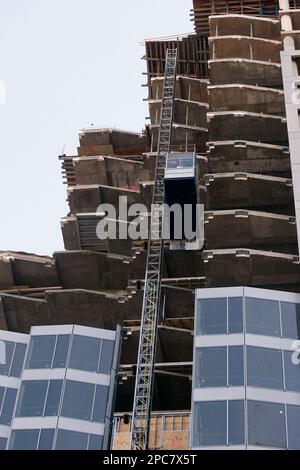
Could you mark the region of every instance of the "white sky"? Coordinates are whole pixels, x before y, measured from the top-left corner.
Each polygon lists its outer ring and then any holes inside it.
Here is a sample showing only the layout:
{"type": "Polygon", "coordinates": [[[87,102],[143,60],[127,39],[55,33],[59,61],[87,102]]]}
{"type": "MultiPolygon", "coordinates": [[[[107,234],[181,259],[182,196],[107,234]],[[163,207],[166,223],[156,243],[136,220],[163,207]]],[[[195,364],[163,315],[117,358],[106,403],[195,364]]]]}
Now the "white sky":
{"type": "Polygon", "coordinates": [[[60,227],[60,217],[67,215],[66,188],[63,184],[58,156],[65,147],[66,154],[75,154],[78,143],[78,131],[93,124],[97,126],[117,127],[137,131],[142,131],[148,111],[146,103],[141,100],[146,97],[146,89],[140,86],[147,80],[141,75],[147,65],[141,59],[145,49],[139,44],[145,38],[192,32],[193,28],[189,15],[193,0],[0,0],[0,250],[9,250],[35,252],[39,254],[49,254],[64,248],[60,227]],[[6,104],[1,104],[3,97],[3,81],[6,85],[6,104]]]}

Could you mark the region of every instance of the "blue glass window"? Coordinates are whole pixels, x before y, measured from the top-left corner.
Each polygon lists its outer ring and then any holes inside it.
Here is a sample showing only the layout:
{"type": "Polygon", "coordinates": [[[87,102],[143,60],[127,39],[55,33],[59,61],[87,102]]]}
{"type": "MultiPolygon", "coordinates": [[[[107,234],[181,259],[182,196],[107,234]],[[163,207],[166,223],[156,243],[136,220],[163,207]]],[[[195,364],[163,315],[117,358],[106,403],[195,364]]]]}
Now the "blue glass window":
{"type": "Polygon", "coordinates": [[[105,422],[108,397],[109,388],[105,386],[101,385],[97,385],[96,388],[95,400],[93,412],[92,420],[96,422],[105,422]]]}
{"type": "Polygon", "coordinates": [[[72,347],[69,367],[75,369],[88,371],[93,372],[98,372],[98,367],[99,359],[101,344],[101,339],[78,335],[74,335],[72,347]]]}
{"type": "Polygon", "coordinates": [[[197,331],[197,335],[216,334],[227,334],[227,298],[213,298],[211,299],[202,299],[198,301],[198,310],[197,331]]]}
{"type": "Polygon", "coordinates": [[[6,448],[7,443],[7,439],[5,438],[0,438],[0,450],[5,450],[6,448]]]}
{"type": "Polygon", "coordinates": [[[56,340],[56,335],[49,335],[45,336],[41,335],[42,336],[32,336],[30,341],[28,354],[27,356],[26,369],[36,369],[51,368],[54,351],[56,340]]]}
{"type": "Polygon", "coordinates": [[[26,344],[16,343],[16,345],[13,359],[10,372],[10,376],[16,377],[20,377],[21,375],[24,363],[26,348],[28,346],[24,345],[26,344]]]}
{"type": "Polygon", "coordinates": [[[2,409],[0,417],[0,425],[4,425],[9,426],[11,423],[12,418],[16,400],[17,394],[17,389],[7,388],[4,396],[2,409]]]}
{"type": "Polygon", "coordinates": [[[92,416],[92,412],[94,396],[95,385],[92,384],[68,380],[67,379],[64,395],[62,410],[62,416],[68,417],[76,419],[86,420],[90,421],[92,416]]]}
{"type": "Polygon", "coordinates": [[[287,390],[289,391],[300,392],[300,365],[297,365],[293,364],[292,357],[293,351],[284,351],[284,359],[285,381],[285,385],[287,390]]]}
{"type": "Polygon", "coordinates": [[[246,332],[259,335],[276,336],[278,337],[281,336],[280,323],[279,302],[277,301],[253,298],[246,298],[246,332]]]}
{"type": "Polygon", "coordinates": [[[13,355],[14,351],[15,343],[7,341],[3,341],[3,342],[5,345],[5,353],[6,351],[5,357],[5,364],[1,364],[0,362],[0,375],[4,375],[9,376],[9,373],[11,365],[13,355]]]}
{"type": "Polygon", "coordinates": [[[51,380],[49,384],[45,409],[44,416],[57,416],[58,412],[61,395],[63,381],[61,380],[51,380]]]}
{"type": "Polygon", "coordinates": [[[193,446],[208,446],[227,445],[227,405],[226,401],[211,401],[209,402],[197,402],[194,406],[193,429],[193,446]]]}
{"type": "Polygon", "coordinates": [[[229,368],[228,375],[228,386],[240,386],[244,385],[244,365],[243,350],[243,346],[230,346],[228,349],[228,364],[229,368]]]}
{"type": "Polygon", "coordinates": [[[55,429],[42,429],[40,433],[39,443],[38,446],[38,450],[52,450],[54,437],[55,431],[55,429]]]}
{"type": "Polygon", "coordinates": [[[17,406],[16,415],[17,417],[36,416],[43,416],[45,402],[48,386],[48,381],[44,380],[45,381],[23,381],[21,386],[20,393],[17,406]]]}
{"type": "Polygon", "coordinates": [[[281,302],[281,307],[282,329],[282,336],[286,338],[300,339],[300,304],[291,303],[287,302],[281,302]]]}
{"type": "Polygon", "coordinates": [[[242,333],[243,331],[243,304],[242,297],[231,297],[233,298],[228,298],[228,332],[229,334],[238,333],[242,333]]]}
{"type": "Polygon", "coordinates": [[[68,354],[70,339],[70,335],[59,335],[57,339],[56,349],[55,352],[53,364],[53,368],[65,368],[68,354]]]}
{"type": "Polygon", "coordinates": [[[37,448],[38,441],[39,437],[39,431],[38,429],[34,429],[32,430],[18,430],[12,431],[10,440],[9,445],[9,449],[12,450],[36,450],[37,448]]]}
{"type": "Polygon", "coordinates": [[[196,387],[227,387],[227,347],[208,347],[206,348],[198,348],[196,351],[196,378],[195,376],[196,387]]]}
{"type": "Polygon", "coordinates": [[[89,440],[89,444],[88,449],[91,450],[102,450],[103,444],[103,436],[93,435],[91,433],[89,440]]]}
{"type": "Polygon", "coordinates": [[[229,433],[228,438],[228,445],[241,445],[245,443],[245,431],[244,408],[244,400],[233,400],[228,402],[228,417],[229,421],[228,432],[229,433]]]}
{"type": "Polygon", "coordinates": [[[291,405],[287,405],[287,419],[288,435],[289,449],[294,450],[300,450],[300,408],[299,406],[291,405]]]}
{"type": "Polygon", "coordinates": [[[101,354],[100,359],[99,372],[105,374],[110,374],[111,372],[112,363],[114,350],[114,341],[106,340],[102,340],[101,354]]]}
{"type": "Polygon", "coordinates": [[[59,429],[57,434],[56,447],[55,445],[56,450],[86,450],[88,446],[88,439],[89,435],[84,433],[77,432],[64,430],[59,429]]]}
{"type": "Polygon", "coordinates": [[[283,404],[254,401],[249,400],[248,403],[248,443],[252,445],[279,448],[286,448],[285,414],[285,410],[283,404]]]}
{"type": "Polygon", "coordinates": [[[248,385],[258,387],[277,389],[283,389],[283,378],[282,355],[281,350],[272,349],[248,346],[247,349],[247,367],[248,385]]]}

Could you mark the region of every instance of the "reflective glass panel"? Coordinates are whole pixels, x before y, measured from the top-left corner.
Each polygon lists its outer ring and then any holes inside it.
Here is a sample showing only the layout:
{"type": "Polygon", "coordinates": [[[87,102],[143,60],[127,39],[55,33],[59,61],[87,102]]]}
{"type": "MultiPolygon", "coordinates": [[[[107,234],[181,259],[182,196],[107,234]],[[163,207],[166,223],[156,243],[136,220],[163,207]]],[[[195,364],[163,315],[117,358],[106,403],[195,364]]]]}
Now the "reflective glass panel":
{"type": "Polygon", "coordinates": [[[258,387],[277,389],[283,389],[283,378],[282,355],[281,350],[263,348],[248,346],[247,349],[247,367],[248,385],[258,387]]]}
{"type": "Polygon", "coordinates": [[[195,376],[196,387],[227,387],[227,352],[226,347],[208,347],[206,348],[198,348],[196,352],[196,378],[195,376]]]}
{"type": "Polygon", "coordinates": [[[285,412],[283,404],[254,401],[248,401],[248,440],[249,444],[254,445],[279,448],[286,448],[285,417],[285,412]]]}
{"type": "Polygon", "coordinates": [[[293,352],[294,351],[284,351],[284,359],[285,381],[285,385],[287,390],[290,391],[300,392],[300,365],[298,364],[294,364],[292,360],[293,352]]]}
{"type": "Polygon", "coordinates": [[[193,446],[208,446],[227,445],[227,406],[226,401],[212,401],[210,402],[199,402],[195,403],[194,407],[193,430],[193,446]]]}
{"type": "Polygon", "coordinates": [[[21,375],[24,363],[25,354],[26,350],[26,346],[25,344],[17,343],[16,345],[13,359],[10,374],[10,376],[16,377],[20,377],[21,375]]]}
{"type": "Polygon", "coordinates": [[[5,450],[6,448],[7,443],[7,439],[5,438],[0,438],[0,450],[5,450]]]}
{"type": "Polygon", "coordinates": [[[300,450],[300,408],[299,406],[291,405],[287,405],[287,419],[288,435],[289,449],[294,450],[300,450]]]}
{"type": "Polygon", "coordinates": [[[229,424],[228,429],[229,427],[228,444],[231,445],[241,445],[245,443],[245,432],[244,409],[244,400],[233,400],[228,402],[228,414],[229,424]]]}
{"type": "Polygon", "coordinates": [[[254,334],[272,336],[281,336],[280,327],[279,302],[270,300],[259,299],[255,298],[246,298],[246,332],[254,334]]]}
{"type": "Polygon", "coordinates": [[[229,367],[228,376],[228,386],[242,386],[244,383],[244,365],[243,350],[243,346],[230,346],[228,349],[228,363],[229,367]]]}
{"type": "Polygon", "coordinates": [[[10,440],[9,445],[9,449],[12,450],[36,450],[37,448],[38,440],[39,436],[39,432],[38,428],[33,430],[22,430],[12,431],[10,440]]]}
{"type": "Polygon", "coordinates": [[[44,407],[48,385],[48,381],[44,380],[45,381],[23,381],[21,386],[20,393],[17,406],[16,415],[17,417],[36,416],[43,416],[44,407]]]}
{"type": "Polygon", "coordinates": [[[3,344],[4,342],[5,348],[5,364],[1,364],[0,362],[0,375],[4,375],[8,376],[9,374],[11,364],[14,350],[15,344],[15,343],[7,341],[2,341],[3,344]]]}
{"type": "Polygon", "coordinates": [[[281,302],[281,307],[282,329],[282,337],[289,338],[300,339],[300,304],[291,303],[287,302],[281,302]]]}
{"type": "Polygon", "coordinates": [[[233,298],[235,297],[231,298],[228,298],[228,333],[242,333],[243,331],[243,305],[242,298],[240,297],[233,298]]]}
{"type": "Polygon", "coordinates": [[[63,430],[59,429],[57,434],[56,447],[55,445],[56,450],[86,450],[88,445],[88,439],[89,435],[87,434],[78,432],[63,430]]]}
{"type": "Polygon", "coordinates": [[[49,335],[45,336],[41,335],[42,336],[32,336],[30,341],[26,365],[26,369],[36,369],[51,368],[53,357],[56,339],[56,335],[49,335]]]}
{"type": "Polygon", "coordinates": [[[3,425],[9,426],[11,423],[14,409],[17,395],[17,389],[7,388],[6,391],[4,398],[3,403],[0,419],[0,424],[3,425]]]}
{"type": "Polygon", "coordinates": [[[109,388],[105,386],[101,385],[97,385],[96,388],[95,401],[92,419],[92,421],[101,422],[105,422],[106,412],[107,403],[108,399],[108,394],[109,388]]]}
{"type": "Polygon", "coordinates": [[[38,450],[52,450],[53,445],[53,441],[55,432],[55,429],[42,429],[40,435],[39,443],[38,446],[38,450]]]}
{"type": "Polygon", "coordinates": [[[61,395],[62,386],[63,382],[62,380],[51,380],[49,386],[47,396],[46,405],[45,409],[44,416],[57,416],[58,412],[61,395]]]}
{"type": "Polygon", "coordinates": [[[69,346],[70,340],[70,335],[59,335],[57,339],[57,341],[54,358],[53,364],[53,368],[65,368],[66,364],[69,346]]]}
{"type": "Polygon", "coordinates": [[[88,449],[91,450],[102,450],[103,442],[103,436],[93,435],[91,433],[89,440],[89,444],[88,449]]]}
{"type": "Polygon", "coordinates": [[[204,299],[198,300],[198,308],[197,331],[197,335],[216,334],[227,334],[227,298],[213,298],[211,299],[204,299]]]}
{"type": "Polygon", "coordinates": [[[101,339],[78,335],[74,335],[73,340],[70,360],[69,367],[74,369],[90,371],[91,372],[97,372],[98,366],[101,343],[101,339]]]}
{"type": "Polygon", "coordinates": [[[80,382],[67,380],[64,395],[62,410],[62,416],[78,419],[86,420],[91,421],[95,385],[87,383],[80,382]]]}
{"type": "Polygon", "coordinates": [[[110,374],[111,372],[112,363],[114,350],[114,341],[106,340],[102,340],[102,343],[100,361],[99,372],[105,374],[110,374]]]}

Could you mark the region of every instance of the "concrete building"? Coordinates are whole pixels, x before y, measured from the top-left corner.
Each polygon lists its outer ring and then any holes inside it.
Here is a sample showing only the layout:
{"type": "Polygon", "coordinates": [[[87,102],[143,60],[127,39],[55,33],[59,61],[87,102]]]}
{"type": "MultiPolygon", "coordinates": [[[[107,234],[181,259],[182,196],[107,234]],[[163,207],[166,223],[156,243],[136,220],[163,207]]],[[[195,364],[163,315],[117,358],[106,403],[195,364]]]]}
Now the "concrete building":
{"type": "MultiPolygon", "coordinates": [[[[145,51],[147,100],[149,104],[149,122],[142,134],[107,128],[81,130],[77,155],[60,155],[70,211],[61,221],[65,250],[48,257],[12,252],[0,252],[0,325],[1,329],[28,335],[32,326],[77,324],[81,326],[115,331],[119,323],[124,331],[118,373],[112,447],[128,449],[135,378],[148,240],[99,240],[96,233],[97,224],[105,215],[96,209],[102,204],[112,204],[116,209],[119,231],[126,222],[118,212],[120,197],[127,196],[128,204],[143,203],[149,213],[153,188],[166,52],[167,48],[178,47],[178,59],[171,152],[196,152],[199,199],[205,206],[204,247],[188,251],[186,244],[175,250],[166,240],[162,272],[162,314],[159,320],[153,409],[149,447],[157,449],[185,449],[189,447],[251,446],[289,448],[299,448],[299,443],[288,430],[276,441],[264,442],[258,437],[248,438],[255,427],[249,428],[250,408],[258,402],[269,403],[265,393],[270,394],[280,416],[288,421],[298,414],[298,390],[276,389],[272,396],[269,386],[248,384],[246,380],[235,386],[228,383],[212,390],[209,401],[220,401],[220,413],[231,415],[231,406],[245,409],[243,396],[249,391],[251,402],[233,437],[223,433],[219,440],[207,439],[210,430],[198,430],[196,421],[201,414],[208,390],[197,386],[198,359],[192,355],[195,348],[226,348],[226,357],[230,347],[247,348],[263,347],[251,338],[224,336],[194,335],[195,298],[217,297],[219,288],[228,288],[227,298],[237,289],[242,289],[238,296],[244,299],[250,287],[255,288],[255,297],[299,303],[300,282],[299,259],[299,187],[297,161],[299,122],[298,20],[300,4],[297,0],[243,0],[237,4],[234,0],[194,0],[193,18],[195,25],[195,33],[180,37],[169,37],[146,40],[145,51]],[[240,403],[230,405],[232,397],[240,403]]],[[[288,351],[284,335],[276,340],[268,338],[268,349],[288,351]]],[[[214,374],[217,381],[218,368],[215,364],[214,374]]]]}

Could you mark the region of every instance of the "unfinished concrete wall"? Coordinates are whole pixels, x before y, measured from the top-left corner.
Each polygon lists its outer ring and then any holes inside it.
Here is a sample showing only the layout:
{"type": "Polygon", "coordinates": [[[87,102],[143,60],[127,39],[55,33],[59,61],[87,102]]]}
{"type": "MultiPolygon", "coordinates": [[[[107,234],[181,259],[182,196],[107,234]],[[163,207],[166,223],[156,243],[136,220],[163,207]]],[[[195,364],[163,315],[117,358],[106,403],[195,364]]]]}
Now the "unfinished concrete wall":
{"type": "Polygon", "coordinates": [[[289,7],[289,2],[284,0],[279,0],[280,10],[281,27],[284,49],[281,53],[281,58],[282,70],[285,98],[285,104],[287,116],[288,133],[290,152],[292,177],[293,183],[295,205],[297,229],[298,246],[300,249],[300,162],[299,158],[300,140],[300,98],[299,94],[300,78],[300,34],[298,30],[300,16],[299,11],[295,11],[289,7]]]}

